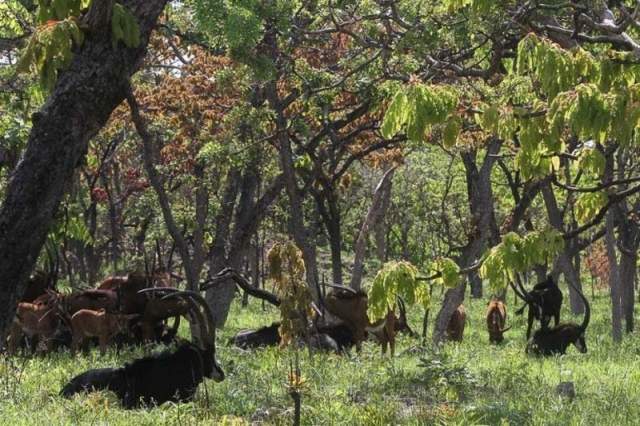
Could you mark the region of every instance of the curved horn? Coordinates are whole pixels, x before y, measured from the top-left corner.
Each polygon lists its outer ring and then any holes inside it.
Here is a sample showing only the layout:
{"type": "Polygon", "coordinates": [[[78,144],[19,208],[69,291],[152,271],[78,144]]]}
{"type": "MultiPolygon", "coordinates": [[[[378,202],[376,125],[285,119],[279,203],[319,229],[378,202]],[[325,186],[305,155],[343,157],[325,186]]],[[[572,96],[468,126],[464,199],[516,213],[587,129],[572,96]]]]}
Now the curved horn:
{"type": "Polygon", "coordinates": [[[158,293],[168,293],[177,292],[181,291],[177,289],[172,287],[148,287],[137,291],[138,294],[151,293],[157,292],[158,293]]]}
{"type": "Polygon", "coordinates": [[[166,299],[174,297],[186,297],[195,309],[198,320],[202,322],[201,333],[201,338],[206,346],[214,345],[215,339],[215,327],[213,323],[213,315],[211,310],[204,298],[199,293],[192,291],[185,290],[183,291],[176,291],[165,296],[161,299],[166,299]],[[202,307],[204,311],[204,314],[198,307],[198,305],[202,307]]]}
{"type": "Polygon", "coordinates": [[[350,287],[345,286],[337,284],[326,284],[326,286],[337,289],[344,290],[350,292],[354,294],[357,294],[357,291],[350,287]]]}
{"type": "Polygon", "coordinates": [[[530,301],[531,299],[529,292],[525,289],[519,274],[516,274],[516,280],[515,280],[517,285],[525,299],[523,300],[527,301],[530,301]]]}
{"type": "Polygon", "coordinates": [[[569,284],[578,294],[582,300],[585,306],[585,312],[582,324],[581,323],[580,328],[582,331],[586,330],[590,320],[590,306],[587,299],[586,298],[582,292],[571,282],[569,282],[569,284]]]}
{"type": "Polygon", "coordinates": [[[513,290],[516,295],[525,302],[528,302],[528,300],[526,296],[522,294],[518,288],[510,281],[509,284],[513,290]]]}

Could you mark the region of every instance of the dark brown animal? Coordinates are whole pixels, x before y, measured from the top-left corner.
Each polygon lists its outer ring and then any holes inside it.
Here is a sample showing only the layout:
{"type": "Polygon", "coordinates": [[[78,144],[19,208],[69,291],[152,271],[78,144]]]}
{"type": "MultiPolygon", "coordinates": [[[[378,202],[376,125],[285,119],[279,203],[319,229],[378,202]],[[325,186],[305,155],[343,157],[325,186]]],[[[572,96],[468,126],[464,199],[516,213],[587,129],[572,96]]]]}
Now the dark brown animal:
{"type": "Polygon", "coordinates": [[[457,309],[453,313],[449,321],[446,332],[447,338],[450,341],[454,341],[461,342],[463,338],[464,329],[466,324],[466,314],[465,309],[463,305],[459,305],[457,309]]]}
{"type": "Polygon", "coordinates": [[[119,300],[119,311],[126,314],[141,313],[144,311],[147,300],[146,295],[140,293],[140,291],[146,288],[151,287],[152,281],[146,274],[136,272],[132,272],[125,276],[112,276],[107,278],[98,285],[97,289],[111,291],[117,293],[119,300]]]}
{"type": "Polygon", "coordinates": [[[486,316],[487,324],[487,328],[489,335],[489,339],[491,343],[501,343],[504,338],[503,333],[510,329],[510,327],[505,327],[507,315],[506,306],[500,299],[492,299],[488,304],[486,316]]]}
{"type": "Polygon", "coordinates": [[[134,316],[108,313],[103,309],[97,311],[86,309],[82,309],[73,314],[70,320],[73,338],[71,350],[73,354],[84,342],[86,338],[95,337],[99,338],[99,343],[100,351],[103,356],[106,352],[106,347],[109,342],[115,335],[128,330],[130,322],[134,316]]]}
{"type": "Polygon", "coordinates": [[[395,315],[392,309],[389,310],[385,318],[372,323],[367,316],[368,299],[365,291],[356,291],[349,288],[337,286],[329,292],[324,300],[324,304],[328,312],[342,320],[352,333],[356,348],[359,352],[362,343],[365,339],[368,332],[372,333],[377,339],[381,345],[382,353],[384,355],[389,345],[391,356],[393,356],[395,351],[395,338],[396,334],[395,325],[395,315]]]}
{"type": "MultiPolygon", "coordinates": [[[[154,331],[158,323],[166,320],[172,317],[176,318],[174,326],[176,332],[180,316],[186,316],[190,310],[190,305],[185,299],[177,298],[170,298],[151,297],[147,301],[140,321],[144,340],[147,341],[154,340],[155,335],[154,331]]],[[[138,292],[142,295],[146,293],[151,294],[160,290],[165,291],[169,289],[165,287],[153,288],[143,289],[138,292]]]]}
{"type": "Polygon", "coordinates": [[[48,290],[54,290],[55,284],[55,280],[51,275],[41,271],[36,271],[29,278],[25,291],[22,296],[19,302],[27,302],[32,303],[39,297],[46,294],[48,290]]]}
{"type": "Polygon", "coordinates": [[[119,312],[119,298],[118,293],[112,290],[107,290],[97,289],[99,290],[90,289],[63,295],[57,295],[57,303],[60,311],[63,312],[70,318],[77,312],[82,309],[87,309],[96,311],[102,309],[108,312],[119,312]]]}
{"type": "Polygon", "coordinates": [[[547,328],[541,328],[535,332],[529,341],[526,348],[526,353],[545,356],[561,354],[565,354],[568,347],[572,344],[582,353],[587,353],[587,348],[585,336],[585,332],[590,320],[590,307],[588,301],[581,291],[574,286],[574,288],[583,301],[585,308],[585,313],[583,321],[580,325],[573,323],[565,323],[557,325],[551,329],[547,328]]]}

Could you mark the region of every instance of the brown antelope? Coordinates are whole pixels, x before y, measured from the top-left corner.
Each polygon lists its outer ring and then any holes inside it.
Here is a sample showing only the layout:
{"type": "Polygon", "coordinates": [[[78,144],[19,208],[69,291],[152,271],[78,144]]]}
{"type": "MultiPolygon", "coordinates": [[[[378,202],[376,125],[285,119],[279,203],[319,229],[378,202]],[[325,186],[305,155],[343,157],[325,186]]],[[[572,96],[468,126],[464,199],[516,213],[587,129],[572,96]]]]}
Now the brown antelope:
{"type": "Polygon", "coordinates": [[[324,301],[325,306],[328,312],[342,320],[352,333],[355,344],[358,351],[361,349],[361,344],[365,339],[368,332],[372,333],[377,339],[381,345],[382,353],[384,355],[389,345],[391,356],[393,356],[395,351],[395,338],[396,334],[395,325],[396,319],[393,309],[389,309],[385,318],[372,323],[367,316],[368,300],[366,293],[362,290],[356,291],[348,287],[334,286],[335,288],[328,293],[324,301]]]}
{"type": "Polygon", "coordinates": [[[489,335],[489,339],[491,343],[501,343],[504,338],[503,333],[510,329],[510,327],[505,328],[506,318],[507,318],[506,305],[501,300],[493,298],[488,304],[486,316],[487,324],[487,328],[489,335]]]}
{"type": "Polygon", "coordinates": [[[448,324],[446,332],[448,340],[453,341],[461,342],[463,339],[463,335],[466,322],[466,312],[464,307],[461,303],[453,313],[448,324]]]}
{"type": "Polygon", "coordinates": [[[41,303],[36,304],[32,303],[23,302],[18,304],[14,321],[9,331],[8,344],[8,354],[14,354],[23,335],[41,338],[44,345],[47,351],[51,350],[52,339],[57,330],[59,319],[52,306],[41,303]]]}
{"type": "Polygon", "coordinates": [[[117,334],[128,329],[129,321],[139,315],[130,315],[112,314],[108,313],[103,309],[97,311],[86,309],[82,309],[75,312],[71,318],[72,340],[72,354],[84,343],[85,338],[90,337],[98,337],[101,355],[105,355],[107,343],[117,334]]]}

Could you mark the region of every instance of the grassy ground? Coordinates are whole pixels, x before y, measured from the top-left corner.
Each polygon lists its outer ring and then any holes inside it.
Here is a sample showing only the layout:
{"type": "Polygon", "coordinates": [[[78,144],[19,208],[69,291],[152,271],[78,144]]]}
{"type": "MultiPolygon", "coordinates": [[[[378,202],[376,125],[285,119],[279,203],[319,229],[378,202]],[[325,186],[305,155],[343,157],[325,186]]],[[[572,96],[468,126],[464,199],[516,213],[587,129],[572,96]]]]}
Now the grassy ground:
{"type": "MultiPolygon", "coordinates": [[[[301,364],[306,383],[303,399],[302,418],[304,424],[348,425],[381,424],[455,424],[608,425],[637,424],[640,417],[640,354],[637,335],[629,336],[621,345],[613,345],[609,335],[608,297],[603,293],[593,298],[594,314],[587,334],[588,354],[580,354],[572,347],[565,357],[539,360],[524,355],[524,317],[508,317],[513,327],[503,345],[489,346],[483,318],[486,301],[466,301],[468,321],[463,344],[447,344],[439,353],[407,337],[401,337],[395,359],[381,358],[374,343],[367,344],[361,354],[352,353],[350,357],[301,353],[301,364]],[[574,381],[577,393],[575,400],[569,401],[556,395],[555,388],[560,381],[574,381]]],[[[90,354],[73,358],[66,352],[35,358],[0,358],[0,423],[9,425],[106,424],[156,425],[161,424],[292,424],[292,402],[285,386],[291,354],[275,348],[244,352],[226,345],[228,338],[240,329],[267,324],[278,316],[273,309],[263,313],[259,303],[253,302],[247,310],[234,306],[227,329],[218,336],[218,358],[228,377],[218,385],[212,381],[200,386],[197,399],[189,404],[166,404],[157,409],[128,411],[120,409],[113,395],[99,393],[67,400],[56,395],[66,380],[88,368],[116,365],[141,354],[144,348],[110,352],[103,358],[94,350],[90,354]]],[[[421,312],[412,312],[412,323],[417,330],[421,312]]],[[[571,315],[565,310],[562,317],[568,321],[571,315]]]]}

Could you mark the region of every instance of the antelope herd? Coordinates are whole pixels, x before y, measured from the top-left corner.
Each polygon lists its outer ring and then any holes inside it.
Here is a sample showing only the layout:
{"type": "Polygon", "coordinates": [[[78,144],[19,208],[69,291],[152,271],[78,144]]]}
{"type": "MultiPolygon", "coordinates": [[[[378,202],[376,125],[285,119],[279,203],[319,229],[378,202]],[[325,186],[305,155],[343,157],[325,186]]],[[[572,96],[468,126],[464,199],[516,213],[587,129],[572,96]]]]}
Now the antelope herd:
{"type": "MultiPolygon", "coordinates": [[[[65,294],[55,291],[55,280],[49,274],[38,272],[31,277],[24,295],[18,304],[15,317],[7,339],[7,353],[13,356],[22,346],[38,352],[48,351],[60,346],[69,346],[72,354],[85,347],[88,340],[97,339],[101,354],[105,353],[107,345],[115,341],[120,343],[175,342],[180,316],[186,317],[200,334],[177,345],[175,349],[138,359],[117,368],[91,369],[75,377],[62,388],[61,395],[69,397],[77,393],[108,389],[116,394],[125,408],[190,400],[194,395],[197,387],[206,377],[219,381],[224,379],[224,373],[215,359],[215,326],[210,308],[199,292],[181,291],[170,286],[168,280],[159,280],[152,274],[131,273],[107,278],[94,289],[87,289],[65,294]],[[172,328],[167,323],[172,317],[174,321],[172,328]]],[[[316,349],[342,353],[354,346],[359,350],[369,334],[379,342],[384,356],[388,346],[393,357],[397,332],[404,332],[415,336],[408,324],[404,302],[400,297],[381,320],[371,321],[367,315],[368,299],[366,292],[331,284],[331,290],[319,300],[320,308],[314,305],[319,315],[311,322],[304,344],[316,349]]],[[[535,355],[564,354],[571,343],[582,353],[587,351],[585,333],[590,317],[589,302],[578,288],[573,287],[584,303],[585,315],[581,324],[560,323],[561,292],[553,278],[549,276],[528,292],[520,282],[511,287],[525,305],[515,313],[520,314],[528,307],[526,352],[535,355]],[[534,320],[540,321],[540,327],[529,337],[534,320]],[[553,317],[556,326],[548,327],[553,317]]],[[[229,343],[244,349],[280,345],[279,322],[254,330],[244,330],[234,336],[229,343]]],[[[501,298],[492,298],[487,305],[486,325],[490,343],[501,344],[507,329],[507,307],[501,298]]],[[[467,317],[464,305],[460,305],[452,312],[446,331],[447,340],[461,342],[463,338],[467,317]]],[[[280,303],[278,297],[263,290],[255,289],[250,293],[276,305],[280,303]]],[[[232,272],[239,287],[245,288],[247,284],[237,272],[223,269],[217,278],[226,277],[232,272]]],[[[204,283],[201,291],[213,285],[204,283]]]]}

